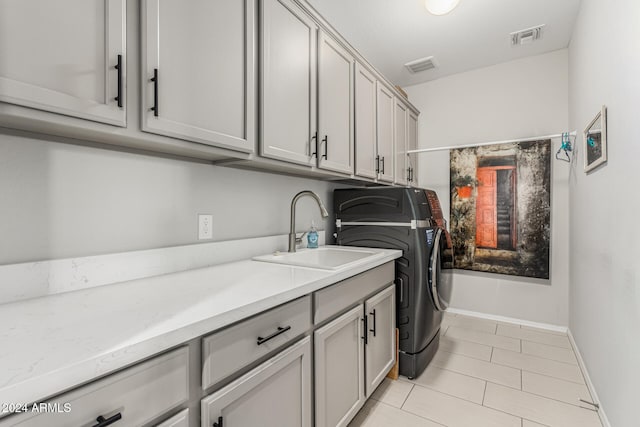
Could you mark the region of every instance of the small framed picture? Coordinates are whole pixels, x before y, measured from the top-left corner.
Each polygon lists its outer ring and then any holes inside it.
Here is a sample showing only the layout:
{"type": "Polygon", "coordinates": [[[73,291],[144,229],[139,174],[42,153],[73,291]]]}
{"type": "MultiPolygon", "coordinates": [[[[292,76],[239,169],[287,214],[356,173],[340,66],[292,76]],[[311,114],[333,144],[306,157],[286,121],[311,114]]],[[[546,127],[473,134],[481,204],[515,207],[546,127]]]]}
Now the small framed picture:
{"type": "Polygon", "coordinates": [[[584,131],[583,145],[584,149],[584,171],[588,172],[596,168],[607,161],[607,107],[603,105],[601,110],[589,124],[584,131]]]}

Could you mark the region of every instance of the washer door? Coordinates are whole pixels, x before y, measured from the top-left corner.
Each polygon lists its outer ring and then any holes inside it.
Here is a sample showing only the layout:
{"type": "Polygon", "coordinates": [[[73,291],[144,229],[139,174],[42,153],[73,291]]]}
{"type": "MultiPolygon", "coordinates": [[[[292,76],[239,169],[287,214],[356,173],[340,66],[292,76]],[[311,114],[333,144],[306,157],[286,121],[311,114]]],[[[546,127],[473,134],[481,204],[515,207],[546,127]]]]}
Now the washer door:
{"type": "Polygon", "coordinates": [[[446,243],[442,229],[438,228],[436,234],[433,244],[429,266],[429,287],[435,306],[439,311],[443,311],[449,306],[452,286],[452,273],[451,264],[446,261],[446,243]]]}

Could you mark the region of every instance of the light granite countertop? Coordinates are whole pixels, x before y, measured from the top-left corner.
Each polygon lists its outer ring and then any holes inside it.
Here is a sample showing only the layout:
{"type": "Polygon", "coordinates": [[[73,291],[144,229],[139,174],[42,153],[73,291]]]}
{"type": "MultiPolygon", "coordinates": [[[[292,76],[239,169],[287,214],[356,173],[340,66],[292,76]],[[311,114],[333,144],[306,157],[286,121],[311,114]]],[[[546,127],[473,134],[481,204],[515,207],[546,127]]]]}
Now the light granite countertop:
{"type": "Polygon", "coordinates": [[[247,260],[114,284],[0,305],[0,403],[31,403],[54,395],[221,328],[398,258],[402,252],[398,250],[371,249],[376,254],[336,270],[324,270],[247,260]]]}

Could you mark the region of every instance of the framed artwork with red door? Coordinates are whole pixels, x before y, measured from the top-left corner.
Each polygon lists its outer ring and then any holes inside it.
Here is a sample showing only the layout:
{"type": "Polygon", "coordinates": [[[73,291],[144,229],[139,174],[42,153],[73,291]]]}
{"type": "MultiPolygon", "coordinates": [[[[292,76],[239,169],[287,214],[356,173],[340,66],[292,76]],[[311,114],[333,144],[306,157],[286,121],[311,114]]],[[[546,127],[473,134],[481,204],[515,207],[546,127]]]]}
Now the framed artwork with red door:
{"type": "Polygon", "coordinates": [[[549,279],[550,227],[550,194],[551,140],[544,140],[464,148],[451,151],[451,216],[450,221],[455,260],[455,268],[544,279],[549,279]]]}

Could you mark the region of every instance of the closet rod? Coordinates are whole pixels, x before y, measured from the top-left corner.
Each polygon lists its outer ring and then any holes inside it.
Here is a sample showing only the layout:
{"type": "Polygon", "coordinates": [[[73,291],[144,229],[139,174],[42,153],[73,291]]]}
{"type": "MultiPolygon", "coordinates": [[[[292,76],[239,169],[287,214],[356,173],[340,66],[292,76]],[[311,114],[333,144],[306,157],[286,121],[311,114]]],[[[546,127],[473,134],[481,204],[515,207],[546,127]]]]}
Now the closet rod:
{"type": "MultiPolygon", "coordinates": [[[[456,149],[477,147],[482,146],[505,144],[510,143],[519,142],[523,142],[559,138],[563,136],[563,134],[551,134],[553,135],[548,135],[532,137],[498,141],[470,144],[456,146],[452,146],[432,148],[419,149],[409,150],[406,152],[407,154],[432,152],[456,149]]],[[[575,131],[573,131],[568,134],[575,137],[578,133],[575,131]]]]}

